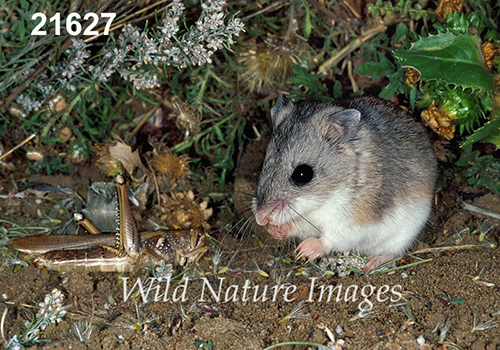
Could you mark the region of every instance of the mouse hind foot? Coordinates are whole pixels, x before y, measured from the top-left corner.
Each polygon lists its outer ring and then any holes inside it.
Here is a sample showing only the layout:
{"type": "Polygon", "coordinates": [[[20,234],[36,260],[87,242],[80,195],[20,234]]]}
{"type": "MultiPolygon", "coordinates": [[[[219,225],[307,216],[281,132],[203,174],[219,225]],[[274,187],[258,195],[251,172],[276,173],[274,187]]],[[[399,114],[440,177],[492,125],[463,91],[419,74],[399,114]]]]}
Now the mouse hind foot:
{"type": "MultiPolygon", "coordinates": [[[[313,237],[309,237],[300,243],[296,250],[297,255],[296,259],[307,258],[309,262],[321,256],[325,255],[325,251],[324,246],[321,240],[317,238],[313,237]]],[[[368,261],[363,270],[366,273],[370,273],[374,271],[377,267],[395,258],[397,256],[393,254],[383,254],[379,255],[372,255],[367,257],[368,261]]],[[[394,263],[388,266],[389,268],[395,265],[394,263]]]]}
{"type": "MultiPolygon", "coordinates": [[[[369,273],[373,272],[377,267],[395,258],[396,256],[392,254],[383,254],[385,255],[380,255],[374,256],[372,255],[367,257],[368,261],[368,262],[363,269],[364,272],[369,273]]],[[[389,267],[393,267],[394,263],[388,266],[389,267]]]]}

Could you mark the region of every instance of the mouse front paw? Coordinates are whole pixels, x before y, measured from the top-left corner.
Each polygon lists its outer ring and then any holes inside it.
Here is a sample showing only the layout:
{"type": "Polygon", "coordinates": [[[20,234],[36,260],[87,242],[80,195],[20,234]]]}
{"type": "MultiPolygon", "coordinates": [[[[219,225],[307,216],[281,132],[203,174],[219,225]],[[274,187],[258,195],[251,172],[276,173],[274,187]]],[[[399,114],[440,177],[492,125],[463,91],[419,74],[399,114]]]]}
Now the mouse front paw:
{"type": "Polygon", "coordinates": [[[307,257],[309,262],[324,254],[323,248],[323,244],[319,238],[311,237],[306,239],[300,243],[296,250],[297,254],[297,260],[303,257],[307,257]]]}
{"type": "Polygon", "coordinates": [[[274,238],[279,240],[285,237],[290,231],[290,225],[285,223],[286,224],[278,225],[267,224],[267,229],[269,234],[274,238]]]}

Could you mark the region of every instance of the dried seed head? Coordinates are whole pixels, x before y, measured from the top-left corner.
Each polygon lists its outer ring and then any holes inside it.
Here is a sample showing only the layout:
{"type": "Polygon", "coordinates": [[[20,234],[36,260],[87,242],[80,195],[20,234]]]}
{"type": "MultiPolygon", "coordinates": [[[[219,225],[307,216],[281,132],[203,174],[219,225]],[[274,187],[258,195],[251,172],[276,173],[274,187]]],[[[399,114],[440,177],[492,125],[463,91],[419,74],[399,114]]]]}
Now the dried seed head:
{"type": "Polygon", "coordinates": [[[412,67],[407,68],[405,75],[406,73],[407,78],[405,83],[413,89],[415,88],[413,84],[414,84],[419,80],[420,76],[420,72],[412,67]]]}
{"type": "Polygon", "coordinates": [[[74,139],[67,144],[67,160],[73,164],[84,164],[89,160],[90,156],[90,149],[88,143],[83,140],[78,139],[74,139]]]}
{"type": "Polygon", "coordinates": [[[482,52],[485,62],[489,69],[491,69],[494,63],[499,60],[499,55],[500,45],[495,43],[487,42],[486,41],[482,46],[481,48],[482,52]]]}
{"type": "Polygon", "coordinates": [[[62,144],[63,144],[68,142],[71,138],[73,136],[72,132],[70,128],[66,126],[62,127],[64,128],[59,129],[56,136],[62,139],[58,142],[62,144]]]}
{"type": "Polygon", "coordinates": [[[192,109],[188,104],[181,100],[176,96],[174,96],[171,101],[174,109],[173,117],[174,115],[176,118],[176,123],[180,130],[184,130],[185,138],[192,136],[196,136],[200,130],[200,118],[192,109]]]}
{"type": "Polygon", "coordinates": [[[27,114],[22,107],[15,105],[13,105],[13,104],[9,106],[8,111],[8,112],[11,117],[19,119],[28,117],[27,116],[27,114]]]}
{"type": "Polygon", "coordinates": [[[31,142],[25,147],[26,153],[26,158],[33,161],[40,161],[44,159],[44,157],[50,154],[54,154],[55,153],[49,145],[43,146],[41,146],[38,140],[35,142],[31,142]]]}
{"type": "Polygon", "coordinates": [[[68,104],[66,100],[62,97],[60,93],[58,93],[48,100],[48,104],[49,110],[53,113],[58,113],[63,111],[67,108],[68,104]]]}
{"type": "Polygon", "coordinates": [[[310,57],[306,45],[298,40],[293,39],[283,42],[276,38],[270,37],[262,43],[258,44],[253,43],[248,47],[246,52],[241,52],[238,59],[240,64],[244,67],[239,76],[239,80],[245,82],[251,91],[256,90],[258,93],[264,85],[271,86],[278,85],[282,85],[293,73],[292,69],[293,65],[305,66],[309,66],[310,57]]]}
{"type": "Polygon", "coordinates": [[[455,131],[455,126],[452,119],[444,112],[442,108],[436,107],[433,100],[431,104],[427,110],[421,112],[421,117],[425,124],[431,128],[435,133],[447,140],[453,139],[455,131]]]}
{"type": "Polygon", "coordinates": [[[461,13],[463,5],[463,0],[441,0],[437,7],[435,11],[436,17],[438,21],[443,22],[443,21],[450,13],[455,12],[461,13]]]}
{"type": "Polygon", "coordinates": [[[208,204],[206,200],[198,204],[195,200],[194,194],[191,190],[187,192],[181,192],[168,196],[164,194],[161,195],[162,202],[161,211],[162,211],[161,220],[163,223],[167,223],[168,228],[194,228],[203,227],[208,230],[210,226],[206,222],[213,212],[213,208],[208,208],[208,204]]]}
{"type": "Polygon", "coordinates": [[[32,147],[27,147],[26,150],[26,157],[30,160],[36,161],[40,161],[44,159],[45,153],[44,149],[32,147]]]}
{"type": "Polygon", "coordinates": [[[186,155],[181,155],[173,154],[168,148],[162,152],[155,156],[151,159],[150,163],[153,167],[158,173],[158,175],[163,175],[167,177],[172,181],[176,181],[184,179],[187,175],[191,174],[188,162],[189,162],[189,157],[186,155]]]}

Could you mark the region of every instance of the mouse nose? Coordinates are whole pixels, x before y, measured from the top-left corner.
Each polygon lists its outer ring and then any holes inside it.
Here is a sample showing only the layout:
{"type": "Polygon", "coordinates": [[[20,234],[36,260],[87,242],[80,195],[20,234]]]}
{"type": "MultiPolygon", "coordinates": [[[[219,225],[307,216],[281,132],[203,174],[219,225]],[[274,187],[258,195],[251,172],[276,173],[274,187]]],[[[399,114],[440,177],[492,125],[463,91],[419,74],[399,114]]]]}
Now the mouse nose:
{"type": "Polygon", "coordinates": [[[272,213],[272,209],[270,212],[267,206],[267,209],[264,205],[264,201],[263,197],[257,194],[253,196],[252,201],[252,210],[255,216],[257,224],[261,226],[265,226],[266,225],[271,221],[270,216],[272,213]]]}
{"type": "Polygon", "coordinates": [[[256,220],[257,224],[261,226],[265,226],[270,223],[272,223],[271,216],[272,213],[270,213],[265,210],[258,210],[255,215],[256,220]]]}
{"type": "Polygon", "coordinates": [[[277,224],[278,221],[282,221],[284,219],[283,215],[285,210],[288,206],[287,201],[282,198],[279,198],[265,205],[259,205],[259,203],[255,203],[255,210],[254,210],[256,221],[259,225],[264,226],[270,224],[272,225],[277,224]]]}

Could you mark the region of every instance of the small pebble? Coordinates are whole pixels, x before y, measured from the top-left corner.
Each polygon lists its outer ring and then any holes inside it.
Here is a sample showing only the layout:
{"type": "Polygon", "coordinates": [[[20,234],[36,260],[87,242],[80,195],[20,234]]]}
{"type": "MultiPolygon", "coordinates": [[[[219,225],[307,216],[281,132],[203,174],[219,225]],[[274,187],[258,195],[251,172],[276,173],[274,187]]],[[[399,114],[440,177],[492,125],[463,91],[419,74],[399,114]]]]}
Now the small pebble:
{"type": "Polygon", "coordinates": [[[335,330],[337,334],[341,334],[343,331],[342,327],[339,325],[338,325],[335,330]]]}
{"type": "Polygon", "coordinates": [[[405,279],[409,277],[407,273],[402,272],[401,275],[402,278],[405,279]]]}
{"type": "Polygon", "coordinates": [[[425,338],[421,335],[417,338],[416,342],[417,340],[418,345],[423,346],[424,346],[426,341],[425,342],[425,338]]]}

